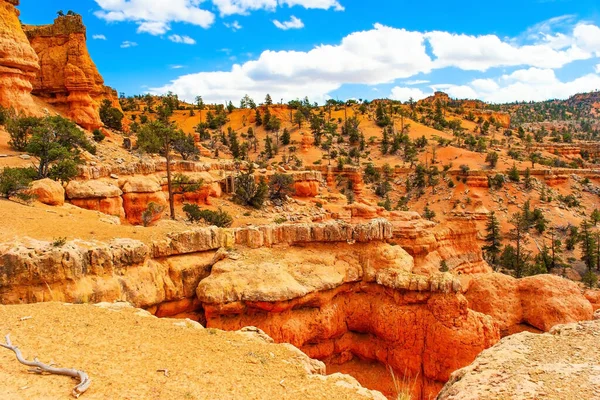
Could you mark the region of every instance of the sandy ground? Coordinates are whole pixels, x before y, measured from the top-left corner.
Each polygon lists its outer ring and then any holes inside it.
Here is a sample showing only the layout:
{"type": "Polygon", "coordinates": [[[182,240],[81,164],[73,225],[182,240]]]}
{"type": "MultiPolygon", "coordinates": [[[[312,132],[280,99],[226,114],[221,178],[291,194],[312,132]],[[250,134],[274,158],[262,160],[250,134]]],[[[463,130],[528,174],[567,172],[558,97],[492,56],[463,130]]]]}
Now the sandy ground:
{"type": "Polygon", "coordinates": [[[0,199],[0,221],[2,221],[0,232],[0,241],[6,241],[25,236],[43,240],[51,240],[64,237],[70,240],[76,239],[108,241],[116,237],[137,239],[149,243],[164,236],[169,233],[189,229],[191,228],[184,224],[167,220],[163,220],[151,227],[124,225],[115,225],[109,222],[111,217],[95,211],[86,210],[69,204],[59,207],[47,206],[37,202],[31,205],[27,205],[8,200],[0,199]]]}
{"type": "MultiPolygon", "coordinates": [[[[357,399],[361,398],[354,389],[344,388],[327,381],[308,377],[302,366],[290,361],[294,354],[285,347],[252,340],[239,334],[211,329],[198,329],[191,326],[176,326],[180,321],[135,315],[135,309],[115,311],[88,305],[66,305],[59,303],[43,303],[34,305],[0,306],[0,334],[10,333],[11,339],[28,359],[36,356],[43,362],[53,362],[60,367],[76,368],[86,371],[92,379],[92,386],[80,399],[357,399]],[[168,369],[169,376],[157,371],[168,369]],[[21,317],[32,317],[21,322],[21,317]]],[[[11,351],[0,348],[0,363],[1,399],[68,399],[76,381],[66,377],[28,373],[27,368],[17,362],[11,351]]]]}

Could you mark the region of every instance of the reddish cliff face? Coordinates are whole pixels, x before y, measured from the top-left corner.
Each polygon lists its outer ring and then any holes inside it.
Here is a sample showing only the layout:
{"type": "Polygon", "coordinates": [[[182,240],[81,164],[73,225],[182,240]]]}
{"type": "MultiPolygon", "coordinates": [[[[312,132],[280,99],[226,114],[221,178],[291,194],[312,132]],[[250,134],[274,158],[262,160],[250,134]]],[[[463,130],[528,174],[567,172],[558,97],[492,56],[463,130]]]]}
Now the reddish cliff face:
{"type": "Polygon", "coordinates": [[[31,114],[35,108],[31,94],[32,84],[39,69],[38,58],[35,52],[30,45],[21,27],[18,10],[14,7],[19,4],[19,0],[0,0],[0,105],[4,107],[12,107],[18,110],[31,114]]]}
{"type": "Polygon", "coordinates": [[[41,68],[33,83],[33,94],[40,97],[57,108],[85,129],[94,129],[102,126],[98,112],[101,101],[106,98],[112,101],[114,105],[118,105],[116,93],[113,89],[104,86],[104,82],[89,54],[86,45],[86,29],[79,15],[58,17],[52,25],[40,26],[24,26],[25,32],[33,48],[38,55],[41,68]]]}

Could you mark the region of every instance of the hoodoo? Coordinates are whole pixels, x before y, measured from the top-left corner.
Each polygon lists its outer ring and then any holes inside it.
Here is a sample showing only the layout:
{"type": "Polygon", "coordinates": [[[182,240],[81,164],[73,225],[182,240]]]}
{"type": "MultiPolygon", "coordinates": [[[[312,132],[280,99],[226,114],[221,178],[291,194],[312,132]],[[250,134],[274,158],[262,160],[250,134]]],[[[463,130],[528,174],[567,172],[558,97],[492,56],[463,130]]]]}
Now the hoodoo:
{"type": "Polygon", "coordinates": [[[99,108],[102,100],[107,99],[111,101],[113,105],[119,107],[116,91],[104,85],[104,81],[91,58],[86,45],[86,28],[80,15],[64,15],[55,19],[53,25],[33,26],[27,25],[23,27],[28,39],[39,58],[40,70],[33,81],[33,94],[39,97],[56,108],[85,129],[91,130],[103,126],[99,114],[99,108]]]}
{"type": "Polygon", "coordinates": [[[32,85],[40,69],[37,54],[32,48],[23,31],[19,19],[19,11],[14,7],[19,5],[19,0],[0,0],[0,106],[10,108],[30,114],[34,114],[35,106],[31,95],[32,85]]]}

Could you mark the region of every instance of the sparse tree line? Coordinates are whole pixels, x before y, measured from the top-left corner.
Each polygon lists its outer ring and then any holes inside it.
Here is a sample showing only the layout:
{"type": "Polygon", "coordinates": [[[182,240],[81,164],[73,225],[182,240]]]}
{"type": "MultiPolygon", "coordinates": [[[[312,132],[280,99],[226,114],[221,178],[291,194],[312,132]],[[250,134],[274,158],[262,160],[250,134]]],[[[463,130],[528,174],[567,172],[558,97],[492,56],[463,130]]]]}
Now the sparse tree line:
{"type": "Polygon", "coordinates": [[[522,210],[516,213],[511,217],[510,222],[513,227],[507,233],[502,233],[498,219],[494,211],[489,214],[486,226],[485,246],[483,248],[485,258],[495,270],[509,273],[518,278],[531,275],[548,273],[552,272],[566,275],[566,271],[575,262],[575,258],[563,259],[565,251],[580,250],[580,259],[585,265],[586,271],[582,277],[582,281],[590,288],[597,286],[597,279],[596,272],[600,272],[600,230],[596,227],[600,221],[600,212],[597,208],[592,212],[589,219],[583,220],[579,226],[568,225],[564,227],[554,226],[550,227],[541,210],[537,209],[531,210],[529,200],[524,205],[522,210]],[[531,239],[530,233],[532,229],[536,231],[541,242],[535,241],[538,252],[535,256],[527,249],[531,239]],[[503,246],[505,238],[509,243],[503,246]]]}

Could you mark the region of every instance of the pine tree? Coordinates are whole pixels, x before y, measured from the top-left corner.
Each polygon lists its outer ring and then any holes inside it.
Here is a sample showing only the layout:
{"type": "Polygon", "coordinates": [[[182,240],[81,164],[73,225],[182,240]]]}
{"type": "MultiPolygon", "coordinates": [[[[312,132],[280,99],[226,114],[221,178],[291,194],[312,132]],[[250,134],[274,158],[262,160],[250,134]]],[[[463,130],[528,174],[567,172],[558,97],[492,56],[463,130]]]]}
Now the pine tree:
{"type": "Polygon", "coordinates": [[[509,179],[514,182],[519,182],[520,180],[520,175],[515,163],[513,163],[513,165],[508,174],[509,179]]]}
{"type": "Polygon", "coordinates": [[[596,239],[594,235],[591,231],[591,227],[587,221],[583,221],[580,226],[581,228],[580,239],[581,259],[585,264],[589,272],[598,266],[596,264],[597,259],[596,255],[597,247],[596,239]]]}
{"type": "Polygon", "coordinates": [[[516,277],[521,278],[526,274],[528,266],[528,261],[530,257],[530,253],[525,249],[528,242],[527,236],[525,236],[527,229],[528,223],[523,214],[521,213],[515,213],[511,219],[511,223],[515,227],[507,234],[508,238],[514,242],[514,257],[511,264],[504,266],[514,271],[516,277]]]}
{"type": "Polygon", "coordinates": [[[267,94],[265,100],[265,105],[269,106],[273,104],[272,98],[271,98],[270,94],[267,94]]]}
{"type": "Polygon", "coordinates": [[[498,261],[498,256],[501,254],[502,238],[499,221],[493,211],[489,213],[486,228],[487,233],[484,240],[485,240],[486,244],[482,249],[488,262],[496,269],[498,261]]]}
{"type": "Polygon", "coordinates": [[[273,158],[274,154],[273,149],[272,138],[271,140],[270,136],[267,136],[265,140],[265,156],[269,159],[273,158]]]}
{"type": "Polygon", "coordinates": [[[241,154],[240,150],[240,146],[238,141],[236,132],[230,127],[229,128],[229,133],[228,131],[229,141],[229,145],[230,151],[231,151],[234,158],[239,158],[241,154]]]}
{"type": "Polygon", "coordinates": [[[258,108],[256,108],[255,111],[256,126],[261,126],[263,123],[262,117],[260,112],[258,108]]]}
{"type": "Polygon", "coordinates": [[[281,138],[283,146],[284,145],[289,145],[291,141],[291,136],[289,130],[286,128],[284,128],[281,138]]]}

